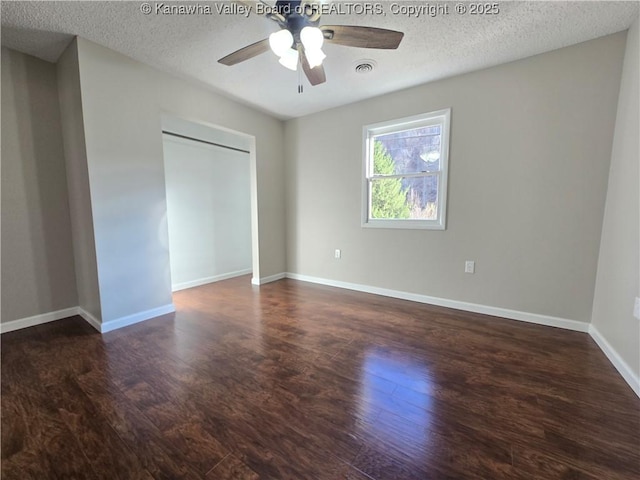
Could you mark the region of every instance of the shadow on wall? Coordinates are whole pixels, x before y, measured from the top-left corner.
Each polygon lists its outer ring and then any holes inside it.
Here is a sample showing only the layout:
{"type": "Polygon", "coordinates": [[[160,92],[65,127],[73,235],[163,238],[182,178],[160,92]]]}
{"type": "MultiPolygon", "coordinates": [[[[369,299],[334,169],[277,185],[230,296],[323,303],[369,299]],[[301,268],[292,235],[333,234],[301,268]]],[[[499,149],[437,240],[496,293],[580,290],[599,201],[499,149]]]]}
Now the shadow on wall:
{"type": "Polygon", "coordinates": [[[4,321],[78,305],[71,235],[71,227],[55,65],[3,48],[3,65],[8,71],[3,73],[3,135],[2,150],[3,164],[2,187],[2,287],[4,295],[2,306],[2,317],[4,321]]]}

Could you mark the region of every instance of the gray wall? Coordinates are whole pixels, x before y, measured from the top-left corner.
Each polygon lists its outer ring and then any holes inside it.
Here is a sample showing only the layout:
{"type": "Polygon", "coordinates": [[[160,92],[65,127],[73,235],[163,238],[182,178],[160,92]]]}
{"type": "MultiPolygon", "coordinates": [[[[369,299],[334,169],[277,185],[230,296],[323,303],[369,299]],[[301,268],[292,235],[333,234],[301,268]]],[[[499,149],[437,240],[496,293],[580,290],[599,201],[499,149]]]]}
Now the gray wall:
{"type": "Polygon", "coordinates": [[[97,271],[91,195],[89,184],[79,72],[77,42],[74,40],[65,51],[59,60],[57,66],[58,93],[60,102],[60,116],[62,125],[71,221],[71,233],[73,240],[73,249],[77,282],[78,305],[85,311],[100,321],[102,317],[97,271]]]}
{"type": "Polygon", "coordinates": [[[530,58],[398,92],[286,122],[285,131],[287,167],[287,264],[289,272],[580,321],[590,321],[616,108],[625,43],[624,32],[530,58]],[[364,229],[360,227],[362,175],[362,125],[448,108],[452,107],[447,231],[364,229]],[[464,260],[476,260],[476,274],[463,274],[464,260]],[[334,248],[342,248],[342,260],[333,259],[334,248]]]}
{"type": "Polygon", "coordinates": [[[84,132],[98,269],[98,278],[103,323],[171,304],[170,270],[166,216],[167,212],[162,148],[161,117],[164,112],[189,120],[221,126],[256,136],[255,154],[256,166],[252,179],[257,188],[255,219],[259,226],[259,274],[265,276],[284,271],[284,198],[282,141],[283,133],[282,122],[199,87],[156,70],[97,44],[77,38],[84,132]]]}
{"type": "Polygon", "coordinates": [[[97,262],[102,315],[102,322],[107,322],[171,305],[171,295],[162,143],[160,112],[156,105],[151,70],[126,57],[78,38],[78,50],[83,120],[97,262]]]}
{"type": "Polygon", "coordinates": [[[55,65],[2,47],[2,144],[1,148],[2,164],[1,196],[2,210],[2,263],[1,280],[2,298],[1,321],[5,322],[77,306],[76,285],[70,233],[70,220],[57,88],[55,65]]]}
{"type": "Polygon", "coordinates": [[[640,376],[640,322],[633,317],[634,296],[640,296],[640,193],[639,189],[640,179],[639,113],[640,109],[639,91],[640,51],[639,24],[637,19],[628,34],[618,106],[601,243],[593,310],[592,323],[631,369],[636,377],[640,376]]]}

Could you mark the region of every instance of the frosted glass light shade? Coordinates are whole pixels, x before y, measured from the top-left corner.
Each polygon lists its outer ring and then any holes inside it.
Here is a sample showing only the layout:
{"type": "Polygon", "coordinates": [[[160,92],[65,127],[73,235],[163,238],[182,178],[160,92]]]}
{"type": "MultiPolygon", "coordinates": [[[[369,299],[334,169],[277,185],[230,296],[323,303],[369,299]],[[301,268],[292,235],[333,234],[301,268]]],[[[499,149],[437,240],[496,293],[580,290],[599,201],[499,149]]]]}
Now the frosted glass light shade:
{"type": "Polygon", "coordinates": [[[280,58],[279,63],[289,69],[295,71],[297,70],[299,55],[298,51],[290,48],[283,53],[280,58]]]}
{"type": "Polygon", "coordinates": [[[316,27],[305,26],[300,33],[300,39],[304,46],[306,50],[320,50],[323,44],[324,38],[323,31],[316,27]]]}
{"type": "Polygon", "coordinates": [[[294,40],[292,34],[287,29],[283,29],[273,33],[269,37],[269,44],[271,49],[277,56],[281,57],[289,50],[292,45],[294,40]]]}
{"type": "Polygon", "coordinates": [[[305,55],[310,67],[313,68],[321,65],[326,56],[322,50],[320,48],[316,49],[305,49],[305,55]]]}

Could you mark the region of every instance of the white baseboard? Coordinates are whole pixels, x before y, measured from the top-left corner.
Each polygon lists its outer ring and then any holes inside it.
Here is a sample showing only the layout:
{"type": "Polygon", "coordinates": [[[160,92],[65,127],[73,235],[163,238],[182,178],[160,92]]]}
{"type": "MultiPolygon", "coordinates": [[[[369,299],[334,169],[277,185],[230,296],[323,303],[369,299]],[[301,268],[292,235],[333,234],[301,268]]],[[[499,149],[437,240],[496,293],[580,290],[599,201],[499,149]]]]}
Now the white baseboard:
{"type": "Polygon", "coordinates": [[[175,307],[172,303],[163,306],[126,316],[104,322],[99,323],[99,326],[94,325],[94,321],[84,318],[101,333],[105,333],[127,326],[147,320],[166,314],[176,312],[175,307]]]}
{"type": "Polygon", "coordinates": [[[286,274],[284,273],[279,273],[277,274],[260,278],[253,277],[251,281],[252,285],[261,285],[279,280],[285,278],[286,274]]]}
{"type": "Polygon", "coordinates": [[[629,385],[639,398],[640,396],[640,379],[605,338],[592,323],[589,327],[589,334],[607,357],[623,378],[629,385]]]}
{"type": "Polygon", "coordinates": [[[6,322],[0,323],[0,334],[50,322],[59,320],[73,316],[78,314],[78,307],[72,307],[64,309],[24,318],[6,322]]]}
{"type": "Polygon", "coordinates": [[[101,321],[95,317],[93,315],[82,308],[81,307],[77,307],[78,315],[79,315],[88,323],[99,332],[101,331],[101,321]]]}
{"type": "Polygon", "coordinates": [[[166,314],[175,312],[175,307],[172,303],[163,306],[105,322],[102,322],[90,313],[78,306],[12,321],[0,323],[0,334],[41,324],[59,320],[77,315],[81,316],[82,318],[100,333],[104,333],[133,324],[140,322],[166,314]]]}
{"type": "Polygon", "coordinates": [[[246,269],[244,270],[236,271],[224,274],[214,276],[206,277],[191,281],[178,283],[172,285],[172,291],[174,292],[203,285],[236,277],[252,273],[252,269],[246,269]]]}
{"type": "Polygon", "coordinates": [[[441,298],[371,286],[326,279],[287,272],[286,277],[292,279],[341,288],[379,295],[433,305],[505,318],[537,324],[582,332],[589,332],[589,323],[556,317],[489,306],[441,298]]]}

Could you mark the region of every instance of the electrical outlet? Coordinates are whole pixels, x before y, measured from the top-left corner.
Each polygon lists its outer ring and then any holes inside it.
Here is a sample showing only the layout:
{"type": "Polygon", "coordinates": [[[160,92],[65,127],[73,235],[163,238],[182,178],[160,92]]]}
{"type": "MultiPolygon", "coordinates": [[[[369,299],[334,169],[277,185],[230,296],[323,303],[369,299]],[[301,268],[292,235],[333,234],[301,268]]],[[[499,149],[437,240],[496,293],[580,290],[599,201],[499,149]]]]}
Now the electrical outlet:
{"type": "Polygon", "coordinates": [[[634,317],[640,320],[640,297],[636,297],[635,299],[634,310],[634,317]]]}
{"type": "Polygon", "coordinates": [[[335,249],[334,256],[335,259],[340,259],[341,257],[341,250],[339,249],[335,249]]]}
{"type": "Polygon", "coordinates": [[[473,274],[475,271],[475,261],[465,261],[465,273],[473,274]]]}

